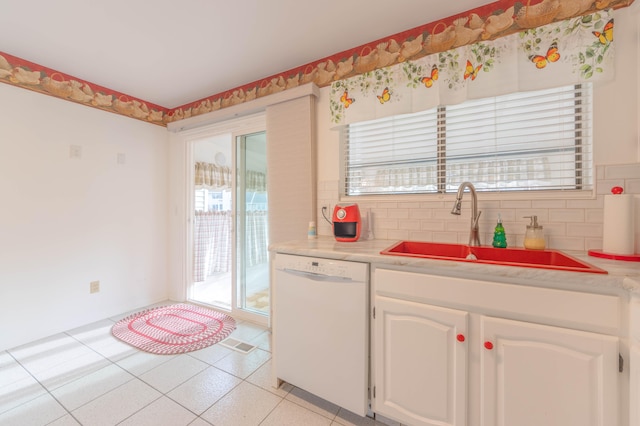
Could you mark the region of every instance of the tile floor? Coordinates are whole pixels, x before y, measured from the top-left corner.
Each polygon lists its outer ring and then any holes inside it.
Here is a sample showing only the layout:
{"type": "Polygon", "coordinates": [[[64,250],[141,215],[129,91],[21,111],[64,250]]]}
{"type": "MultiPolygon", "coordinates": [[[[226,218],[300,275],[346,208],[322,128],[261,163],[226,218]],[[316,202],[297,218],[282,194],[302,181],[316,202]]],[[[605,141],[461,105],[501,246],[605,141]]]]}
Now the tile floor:
{"type": "Polygon", "coordinates": [[[384,425],[370,418],[363,418],[288,384],[276,389],[271,386],[270,367],[271,362],[270,332],[262,327],[246,322],[239,322],[231,337],[253,343],[257,348],[245,354],[218,344],[195,352],[173,356],[158,356],[139,351],[114,338],[110,333],[111,325],[131,313],[126,313],[0,353],[0,425],[56,425],[133,425],[203,426],[250,425],[278,426],[287,425],[384,425]]]}

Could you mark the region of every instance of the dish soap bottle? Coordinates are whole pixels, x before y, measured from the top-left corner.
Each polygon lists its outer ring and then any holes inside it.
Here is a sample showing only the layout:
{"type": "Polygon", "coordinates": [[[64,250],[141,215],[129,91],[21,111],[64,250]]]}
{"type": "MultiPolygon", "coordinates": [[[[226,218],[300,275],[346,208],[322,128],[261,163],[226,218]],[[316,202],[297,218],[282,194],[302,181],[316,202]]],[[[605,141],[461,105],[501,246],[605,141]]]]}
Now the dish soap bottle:
{"type": "Polygon", "coordinates": [[[505,230],[502,223],[500,214],[498,214],[498,221],[494,231],[492,246],[498,248],[507,248],[507,243],[506,239],[505,230]]]}
{"type": "Polygon", "coordinates": [[[537,223],[537,216],[527,216],[524,218],[531,218],[531,223],[527,227],[524,239],[524,247],[528,249],[534,249],[541,250],[546,248],[545,239],[543,233],[543,227],[537,223]]]}

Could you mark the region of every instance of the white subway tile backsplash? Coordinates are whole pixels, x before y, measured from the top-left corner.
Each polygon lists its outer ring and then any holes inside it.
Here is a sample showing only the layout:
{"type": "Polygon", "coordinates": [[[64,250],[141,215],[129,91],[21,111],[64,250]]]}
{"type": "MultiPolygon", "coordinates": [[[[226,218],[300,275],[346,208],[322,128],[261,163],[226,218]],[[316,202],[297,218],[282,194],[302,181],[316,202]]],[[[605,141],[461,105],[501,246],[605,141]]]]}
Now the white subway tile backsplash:
{"type": "Polygon", "coordinates": [[[468,243],[468,234],[464,239],[460,241],[458,239],[458,234],[454,232],[433,232],[433,241],[441,242],[446,243],[468,243]]]}
{"type": "Polygon", "coordinates": [[[567,223],[567,236],[576,237],[601,237],[602,235],[603,228],[602,224],[584,223],[567,223]]]}
{"type": "Polygon", "coordinates": [[[388,209],[376,208],[371,208],[371,214],[375,216],[373,217],[380,218],[388,218],[388,209]]]}
{"type": "Polygon", "coordinates": [[[420,223],[420,230],[425,231],[444,231],[445,229],[445,223],[447,222],[435,220],[421,220],[420,223]]]}
{"type": "Polygon", "coordinates": [[[566,250],[585,251],[585,239],[580,237],[556,236],[552,235],[547,238],[547,247],[556,249],[561,250],[566,250]]]}
{"type": "Polygon", "coordinates": [[[605,174],[604,179],[640,179],[640,164],[628,164],[626,165],[619,165],[605,166],[605,174]]]}
{"type": "Polygon", "coordinates": [[[499,209],[503,208],[502,203],[500,200],[484,200],[482,199],[482,195],[481,193],[478,197],[481,199],[478,202],[478,209],[482,210],[489,209],[499,209]]]}
{"type": "MultiPolygon", "coordinates": [[[[612,186],[622,186],[626,193],[640,194],[640,164],[598,166],[595,171],[597,197],[586,199],[568,198],[564,199],[504,200],[481,200],[477,208],[482,211],[479,223],[482,243],[490,246],[498,213],[502,217],[509,247],[522,247],[526,226],[530,221],[522,217],[536,215],[543,228],[548,248],[583,251],[602,248],[602,237],[604,202],[604,195],[609,194],[612,186]]],[[[407,239],[456,243],[468,243],[470,222],[471,197],[465,193],[461,216],[451,215],[452,200],[433,197],[426,200],[371,200],[359,202],[361,209],[371,209],[375,238],[396,240],[407,239]]],[[[318,182],[318,232],[322,235],[331,235],[331,227],[320,215],[322,205],[334,205],[339,202],[339,181],[334,181],[318,182]]]]}
{"type": "Polygon", "coordinates": [[[388,230],[387,233],[387,237],[385,238],[392,240],[408,240],[409,238],[409,231],[407,230],[388,230]]]}
{"type": "Polygon", "coordinates": [[[546,209],[516,209],[516,220],[521,221],[526,224],[528,224],[532,221],[527,217],[537,216],[538,223],[543,225],[551,220],[549,218],[550,210],[546,209]]]}
{"type": "Polygon", "coordinates": [[[481,218],[484,217],[484,221],[489,222],[496,223],[499,215],[503,223],[508,222],[512,222],[517,220],[516,215],[516,209],[495,209],[483,209],[481,218]]]}
{"type": "Polygon", "coordinates": [[[504,200],[500,202],[500,208],[529,209],[531,208],[531,204],[532,204],[530,200],[504,200]]]}
{"type": "Polygon", "coordinates": [[[377,224],[377,227],[390,230],[398,230],[399,228],[399,222],[397,219],[381,218],[383,219],[375,217],[374,222],[374,235],[378,234],[375,227],[377,224]]]}
{"type": "Polygon", "coordinates": [[[414,219],[431,219],[433,216],[433,211],[434,210],[430,209],[418,208],[420,209],[415,209],[409,210],[409,218],[414,219]]]}
{"type": "Polygon", "coordinates": [[[421,224],[421,220],[414,220],[404,219],[399,222],[399,229],[404,230],[404,229],[408,230],[411,230],[420,229],[421,224]]]}
{"type": "Polygon", "coordinates": [[[394,209],[388,209],[388,215],[387,213],[388,218],[404,219],[408,219],[409,217],[409,209],[403,208],[398,208],[394,209]]]}
{"type": "Polygon", "coordinates": [[[409,232],[409,239],[416,241],[433,241],[433,232],[429,231],[419,231],[413,230],[409,232]]]}
{"type": "Polygon", "coordinates": [[[590,223],[598,223],[602,224],[604,220],[604,212],[602,208],[600,209],[592,209],[588,208],[586,209],[585,210],[585,222],[590,223]]]}
{"type": "Polygon", "coordinates": [[[440,209],[445,208],[447,205],[451,205],[442,201],[424,201],[420,203],[420,208],[423,209],[440,209]]]}
{"type": "Polygon", "coordinates": [[[625,188],[624,186],[625,193],[634,194],[640,194],[640,179],[628,179],[627,178],[625,188]]]}
{"type": "Polygon", "coordinates": [[[377,202],[375,203],[378,208],[395,209],[399,208],[398,207],[398,202],[386,201],[382,201],[384,202],[377,202]]]}
{"type": "Polygon", "coordinates": [[[409,209],[421,209],[421,203],[417,201],[415,202],[402,202],[398,203],[398,208],[409,209]]]}
{"type": "Polygon", "coordinates": [[[539,209],[560,208],[565,208],[567,201],[565,200],[532,200],[532,209],[539,209]]]}
{"type": "Polygon", "coordinates": [[[549,211],[549,222],[584,222],[585,218],[585,213],[584,209],[553,209],[549,211]]]}
{"type": "Polygon", "coordinates": [[[432,217],[433,219],[448,220],[452,220],[456,218],[456,216],[452,215],[451,212],[451,208],[446,208],[448,209],[435,209],[431,211],[432,217]]]}
{"type": "Polygon", "coordinates": [[[585,238],[585,250],[593,250],[591,249],[597,250],[602,248],[603,242],[603,238],[585,238]]]}
{"type": "Polygon", "coordinates": [[[600,195],[595,198],[591,199],[571,199],[567,200],[566,208],[585,208],[602,209],[604,205],[604,195],[600,195]]]}
{"type": "Polygon", "coordinates": [[[380,230],[375,232],[374,234],[375,238],[380,239],[391,239],[393,238],[389,237],[388,232],[386,229],[382,229],[380,230]]]}
{"type": "MultiPolygon", "coordinates": [[[[545,236],[552,235],[566,235],[567,231],[567,223],[542,223],[543,228],[543,232],[545,236]]],[[[522,231],[523,236],[526,231],[526,227],[523,226],[522,231]]]]}

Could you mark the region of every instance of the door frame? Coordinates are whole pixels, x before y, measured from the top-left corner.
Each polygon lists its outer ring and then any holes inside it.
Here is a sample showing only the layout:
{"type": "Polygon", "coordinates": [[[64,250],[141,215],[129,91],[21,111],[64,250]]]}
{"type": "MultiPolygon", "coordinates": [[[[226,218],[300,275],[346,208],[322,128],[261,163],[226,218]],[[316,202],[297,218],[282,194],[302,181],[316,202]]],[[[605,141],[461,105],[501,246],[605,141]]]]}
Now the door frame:
{"type": "MultiPolygon", "coordinates": [[[[191,288],[193,281],[193,249],[194,187],[194,168],[193,147],[196,142],[205,138],[222,134],[231,134],[232,156],[231,162],[233,166],[232,181],[233,192],[236,187],[236,140],[237,136],[266,131],[266,117],[265,112],[255,114],[185,131],[178,133],[178,140],[182,145],[184,174],[183,172],[182,197],[182,203],[184,207],[184,220],[180,224],[183,235],[182,254],[180,258],[180,267],[181,273],[178,293],[181,299],[196,303],[203,303],[191,300],[191,288]]],[[[270,323],[269,315],[260,314],[237,308],[237,279],[236,256],[237,251],[236,224],[236,205],[234,201],[232,209],[232,246],[233,258],[231,271],[232,281],[232,294],[231,311],[215,305],[215,309],[227,312],[235,318],[266,326],[270,323]]],[[[176,212],[182,209],[176,207],[176,212]]]]}

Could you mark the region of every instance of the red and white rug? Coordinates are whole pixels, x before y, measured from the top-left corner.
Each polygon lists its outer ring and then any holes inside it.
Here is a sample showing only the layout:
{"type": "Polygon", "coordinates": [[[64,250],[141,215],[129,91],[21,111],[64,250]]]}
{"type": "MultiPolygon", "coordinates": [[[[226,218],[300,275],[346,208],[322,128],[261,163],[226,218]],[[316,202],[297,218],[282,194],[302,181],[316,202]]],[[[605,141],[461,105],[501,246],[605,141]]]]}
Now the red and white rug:
{"type": "Polygon", "coordinates": [[[167,306],[149,309],[129,316],[117,322],[112,328],[112,334],[117,338],[143,351],[161,355],[178,354],[198,350],[214,344],[226,338],[236,327],[235,320],[226,314],[189,304],[175,304],[167,306]]]}

